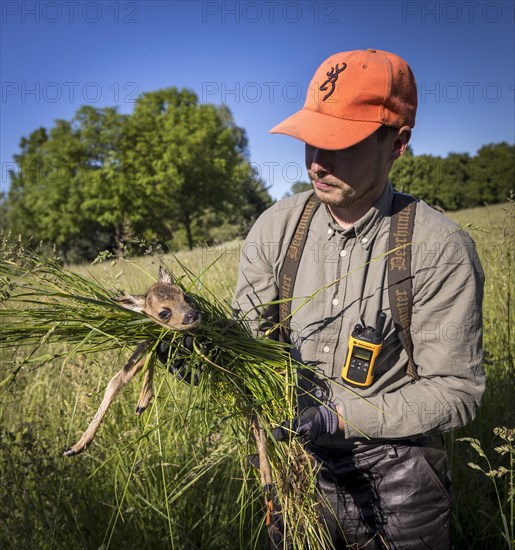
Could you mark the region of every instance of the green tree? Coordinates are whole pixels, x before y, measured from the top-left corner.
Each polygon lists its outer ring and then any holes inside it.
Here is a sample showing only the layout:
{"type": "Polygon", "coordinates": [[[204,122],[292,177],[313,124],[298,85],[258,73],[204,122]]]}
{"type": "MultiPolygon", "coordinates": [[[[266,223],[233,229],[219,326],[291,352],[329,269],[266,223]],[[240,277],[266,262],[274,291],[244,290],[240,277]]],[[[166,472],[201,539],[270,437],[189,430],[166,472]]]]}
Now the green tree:
{"type": "Polygon", "coordinates": [[[39,128],[31,133],[28,138],[22,138],[19,145],[21,150],[14,158],[17,169],[9,171],[10,181],[10,188],[8,194],[8,222],[9,228],[14,234],[19,235],[25,240],[34,235],[37,240],[41,237],[36,217],[38,196],[43,192],[42,188],[44,164],[44,147],[49,138],[45,128],[39,128]]]}
{"type": "Polygon", "coordinates": [[[131,229],[135,227],[139,229],[144,219],[144,212],[139,208],[144,199],[138,200],[138,194],[131,179],[127,177],[123,161],[126,144],[125,133],[128,115],[119,114],[116,108],[97,109],[90,106],[84,106],[78,110],[73,120],[77,130],[81,144],[86,153],[87,159],[82,171],[80,181],[84,197],[82,208],[88,219],[94,221],[108,233],[114,241],[117,253],[129,242],[131,229]]]}
{"type": "Polygon", "coordinates": [[[471,179],[468,193],[472,193],[477,204],[502,202],[506,201],[515,187],[515,145],[511,145],[505,142],[495,144],[489,144],[481,147],[471,161],[471,179]]]}
{"type": "Polygon", "coordinates": [[[245,205],[245,196],[255,187],[255,178],[250,170],[247,154],[247,141],[244,130],[236,126],[227,107],[198,103],[197,95],[187,90],[178,90],[174,87],[142,95],[137,99],[133,115],[129,118],[125,163],[129,166],[133,185],[143,188],[146,199],[147,218],[154,232],[162,237],[171,238],[174,231],[181,227],[185,228],[188,246],[192,248],[194,244],[194,228],[196,224],[202,224],[203,218],[213,213],[224,218],[232,216],[233,211],[239,212],[245,205]]]}
{"type": "Polygon", "coordinates": [[[447,210],[453,210],[506,201],[514,187],[515,169],[515,146],[504,143],[484,145],[473,158],[465,153],[450,153],[444,158],[427,155],[414,156],[413,154],[404,155],[394,163],[390,177],[396,188],[413,194],[434,206],[439,206],[447,210]]]}
{"type": "Polygon", "coordinates": [[[118,250],[129,244],[133,235],[152,241],[168,242],[181,227],[185,233],[188,246],[192,247],[196,238],[208,240],[217,227],[225,224],[235,236],[248,228],[258,214],[272,203],[264,184],[256,175],[248,161],[247,140],[244,130],[237,127],[227,107],[199,103],[196,95],[189,91],[170,88],[140,95],[132,115],[122,115],[114,108],[81,107],[71,121],[57,120],[51,130],[40,128],[21,140],[19,154],[14,157],[19,169],[10,171],[11,186],[6,204],[1,207],[8,211],[9,227],[24,238],[50,241],[58,245],[65,259],[90,258],[106,247],[118,250]]]}
{"type": "Polygon", "coordinates": [[[413,156],[407,155],[403,155],[394,163],[390,174],[390,178],[394,186],[397,190],[412,194],[430,204],[437,204],[438,200],[438,189],[442,171],[441,158],[428,155],[413,156]]]}
{"type": "Polygon", "coordinates": [[[440,163],[440,169],[437,194],[438,198],[438,204],[446,210],[455,210],[468,207],[477,204],[469,197],[467,192],[470,176],[470,156],[466,153],[449,153],[440,163]]]}
{"type": "Polygon", "coordinates": [[[43,156],[43,172],[37,186],[42,190],[38,194],[36,201],[36,218],[41,239],[52,242],[59,246],[66,262],[70,259],[70,255],[78,252],[72,250],[74,246],[74,241],[90,229],[87,216],[82,207],[84,196],[84,188],[82,181],[88,155],[80,140],[79,132],[73,127],[73,123],[63,120],[57,120],[55,126],[49,131],[49,138],[42,148],[43,156]]]}
{"type": "Polygon", "coordinates": [[[32,133],[28,139],[22,138],[20,143],[21,153],[14,156],[18,167],[18,171],[11,171],[11,184],[8,199],[10,229],[25,239],[42,240],[50,242],[57,246],[66,262],[84,257],[84,248],[91,248],[91,243],[99,244],[97,237],[100,224],[90,216],[84,206],[88,191],[96,170],[91,152],[82,138],[80,120],[75,119],[71,121],[57,120],[54,127],[48,132],[41,128],[32,133]]]}

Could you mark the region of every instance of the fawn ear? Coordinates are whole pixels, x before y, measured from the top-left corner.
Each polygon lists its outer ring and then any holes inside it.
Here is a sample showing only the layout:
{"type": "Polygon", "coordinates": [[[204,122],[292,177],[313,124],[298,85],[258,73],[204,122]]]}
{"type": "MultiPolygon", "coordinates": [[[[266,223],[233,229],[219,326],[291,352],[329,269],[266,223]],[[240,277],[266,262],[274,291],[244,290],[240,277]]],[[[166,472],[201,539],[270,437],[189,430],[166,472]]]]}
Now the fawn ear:
{"type": "Polygon", "coordinates": [[[143,312],[146,300],[146,295],[126,295],[124,296],[112,298],[117,302],[123,307],[130,310],[137,312],[143,312]]]}
{"type": "Polygon", "coordinates": [[[171,276],[161,263],[159,268],[158,277],[158,283],[170,284],[170,285],[174,284],[174,282],[171,276]]]}

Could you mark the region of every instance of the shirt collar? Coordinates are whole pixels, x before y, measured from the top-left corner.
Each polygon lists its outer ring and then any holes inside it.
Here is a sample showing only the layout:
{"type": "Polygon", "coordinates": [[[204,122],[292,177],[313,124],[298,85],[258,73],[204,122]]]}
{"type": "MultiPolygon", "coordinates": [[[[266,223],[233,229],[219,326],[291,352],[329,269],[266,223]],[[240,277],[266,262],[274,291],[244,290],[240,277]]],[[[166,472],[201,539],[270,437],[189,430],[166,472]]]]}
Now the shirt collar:
{"type": "Polygon", "coordinates": [[[366,250],[369,248],[381,225],[380,221],[390,214],[394,191],[392,185],[388,179],[383,192],[379,198],[364,216],[354,223],[350,228],[344,229],[337,224],[332,217],[327,208],[325,208],[329,237],[337,233],[350,237],[355,235],[366,250]]]}

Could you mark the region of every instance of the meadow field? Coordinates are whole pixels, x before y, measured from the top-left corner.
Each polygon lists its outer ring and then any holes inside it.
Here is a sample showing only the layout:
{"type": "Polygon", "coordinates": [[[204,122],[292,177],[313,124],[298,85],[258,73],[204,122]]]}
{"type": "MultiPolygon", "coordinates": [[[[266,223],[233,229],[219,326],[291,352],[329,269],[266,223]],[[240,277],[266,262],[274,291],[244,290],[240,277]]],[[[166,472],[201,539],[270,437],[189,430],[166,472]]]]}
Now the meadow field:
{"type": "MultiPolygon", "coordinates": [[[[139,382],[126,388],[111,409],[90,449],[76,458],[63,458],[62,453],[82,432],[95,413],[108,380],[129,356],[130,349],[88,355],[74,353],[70,344],[68,357],[51,361],[40,368],[23,365],[12,383],[0,385],[0,548],[11,549],[176,549],[263,549],[268,547],[263,527],[262,498],[259,485],[235,448],[239,440],[222,418],[207,418],[202,408],[195,406],[195,388],[178,381],[160,368],[154,380],[156,395],[149,410],[139,418],[133,414],[139,391],[139,382]]],[[[514,548],[514,464],[515,414],[513,353],[515,209],[513,203],[460,211],[449,215],[469,231],[476,242],[485,272],[484,339],[487,388],[479,414],[472,424],[445,437],[450,459],[454,499],[452,522],[454,549],[483,549],[514,548]]],[[[176,254],[181,263],[198,276],[199,290],[204,286],[229,307],[235,285],[241,241],[176,254]]],[[[155,254],[131,259],[109,259],[92,265],[72,266],[74,271],[125,292],[144,292],[156,276],[159,259],[155,254]]],[[[0,352],[0,383],[28,354],[22,347],[0,352]]],[[[173,270],[178,260],[166,254],[163,262],[173,270]]]]}

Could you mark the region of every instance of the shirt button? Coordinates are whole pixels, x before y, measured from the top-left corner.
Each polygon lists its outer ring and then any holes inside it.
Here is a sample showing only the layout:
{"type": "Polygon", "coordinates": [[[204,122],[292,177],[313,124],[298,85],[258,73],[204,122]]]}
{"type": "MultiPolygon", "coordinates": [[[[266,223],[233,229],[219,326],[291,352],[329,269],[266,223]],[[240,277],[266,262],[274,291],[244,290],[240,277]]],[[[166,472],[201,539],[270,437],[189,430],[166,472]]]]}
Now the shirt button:
{"type": "Polygon", "coordinates": [[[324,345],[323,352],[325,353],[329,353],[330,351],[330,347],[326,345],[325,347],[324,345]]]}
{"type": "Polygon", "coordinates": [[[328,234],[331,235],[333,234],[334,230],[331,228],[330,227],[327,231],[328,234]]]}
{"type": "Polygon", "coordinates": [[[332,300],[332,304],[335,306],[337,306],[339,304],[339,300],[335,298],[335,299],[332,300]]]}
{"type": "Polygon", "coordinates": [[[368,242],[368,238],[364,237],[362,239],[362,243],[365,244],[368,242]]]}
{"type": "Polygon", "coordinates": [[[339,253],[341,257],[345,257],[347,255],[347,251],[345,250],[341,250],[340,253],[339,253]]]}

